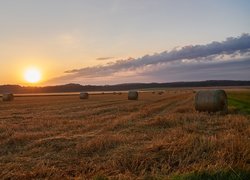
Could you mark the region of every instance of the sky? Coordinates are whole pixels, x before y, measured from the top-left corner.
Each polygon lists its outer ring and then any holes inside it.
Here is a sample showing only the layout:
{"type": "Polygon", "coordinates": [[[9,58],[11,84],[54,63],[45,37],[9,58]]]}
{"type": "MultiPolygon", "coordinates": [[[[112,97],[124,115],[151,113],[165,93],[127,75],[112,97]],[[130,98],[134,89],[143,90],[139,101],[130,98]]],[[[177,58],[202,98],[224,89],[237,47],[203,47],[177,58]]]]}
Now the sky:
{"type": "Polygon", "coordinates": [[[31,67],[35,67],[42,72],[42,80],[35,85],[52,85],[72,83],[87,84],[113,84],[143,82],[163,82],[213,80],[250,80],[250,1],[246,0],[174,0],[70,0],[0,0],[0,84],[10,84],[31,85],[24,80],[25,71],[31,67]]]}

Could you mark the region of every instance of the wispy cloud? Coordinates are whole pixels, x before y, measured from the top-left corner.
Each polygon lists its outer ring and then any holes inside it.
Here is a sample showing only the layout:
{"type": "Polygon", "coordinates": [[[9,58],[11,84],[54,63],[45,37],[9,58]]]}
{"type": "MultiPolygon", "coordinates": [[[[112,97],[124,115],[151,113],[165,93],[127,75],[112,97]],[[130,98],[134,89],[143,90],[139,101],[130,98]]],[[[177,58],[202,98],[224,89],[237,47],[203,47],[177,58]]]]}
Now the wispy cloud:
{"type": "Polygon", "coordinates": [[[115,58],[113,57],[98,57],[100,58],[96,58],[96,60],[109,60],[115,58]]]}
{"type": "MultiPolygon", "coordinates": [[[[218,70],[223,71],[223,64],[228,64],[230,67],[230,63],[236,62],[240,66],[241,62],[243,67],[250,64],[250,34],[242,34],[241,36],[228,38],[224,41],[220,42],[214,42],[204,45],[192,45],[183,47],[179,49],[174,49],[170,51],[165,51],[161,53],[156,53],[152,55],[146,55],[140,58],[135,59],[129,58],[131,59],[118,60],[115,62],[104,65],[88,67],[78,69],[68,70],[65,75],[54,79],[51,81],[75,81],[73,80],[83,81],[87,78],[92,79],[103,77],[111,77],[116,78],[132,75],[135,77],[143,74],[145,78],[147,76],[153,80],[156,75],[160,77],[167,76],[171,73],[172,81],[175,79],[174,74],[178,77],[182,74],[184,80],[187,76],[183,74],[193,74],[192,71],[199,70],[202,74],[201,68],[207,67],[202,76],[208,76],[210,72],[214,72],[216,64],[222,66],[222,68],[218,70]],[[239,59],[249,58],[242,61],[239,59]]],[[[228,71],[227,75],[231,75],[228,71]]],[[[195,78],[189,77],[191,80],[195,78]]],[[[116,82],[120,82],[118,78],[116,82]]],[[[164,80],[167,81],[168,77],[164,80]]]]}

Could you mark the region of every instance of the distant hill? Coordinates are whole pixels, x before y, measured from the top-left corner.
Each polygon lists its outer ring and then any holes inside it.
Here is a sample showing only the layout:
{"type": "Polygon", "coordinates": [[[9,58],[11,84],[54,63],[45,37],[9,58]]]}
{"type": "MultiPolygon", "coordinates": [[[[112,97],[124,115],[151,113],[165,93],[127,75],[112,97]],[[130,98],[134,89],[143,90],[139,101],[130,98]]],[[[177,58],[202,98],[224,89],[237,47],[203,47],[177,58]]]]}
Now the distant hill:
{"type": "Polygon", "coordinates": [[[90,91],[112,91],[127,90],[136,89],[157,88],[167,88],[188,87],[204,87],[225,86],[250,86],[250,81],[244,81],[222,80],[209,80],[207,81],[183,82],[160,83],[134,83],[128,84],[106,85],[102,86],[98,85],[88,85],[72,84],[60,85],[56,86],[36,87],[28,87],[16,85],[0,85],[0,93],[4,93],[8,92],[15,93],[50,93],[69,92],[90,91]]]}

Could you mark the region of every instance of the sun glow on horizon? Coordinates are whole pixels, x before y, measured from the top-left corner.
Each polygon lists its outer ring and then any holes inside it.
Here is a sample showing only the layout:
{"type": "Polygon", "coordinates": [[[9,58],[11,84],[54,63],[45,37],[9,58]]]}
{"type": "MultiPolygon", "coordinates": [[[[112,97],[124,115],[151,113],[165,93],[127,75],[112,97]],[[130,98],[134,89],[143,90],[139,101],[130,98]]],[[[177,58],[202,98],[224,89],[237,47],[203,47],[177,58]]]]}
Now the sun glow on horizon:
{"type": "Polygon", "coordinates": [[[34,83],[38,83],[41,79],[41,74],[40,70],[39,70],[36,68],[28,68],[24,73],[24,79],[28,82],[34,84],[34,83]]]}

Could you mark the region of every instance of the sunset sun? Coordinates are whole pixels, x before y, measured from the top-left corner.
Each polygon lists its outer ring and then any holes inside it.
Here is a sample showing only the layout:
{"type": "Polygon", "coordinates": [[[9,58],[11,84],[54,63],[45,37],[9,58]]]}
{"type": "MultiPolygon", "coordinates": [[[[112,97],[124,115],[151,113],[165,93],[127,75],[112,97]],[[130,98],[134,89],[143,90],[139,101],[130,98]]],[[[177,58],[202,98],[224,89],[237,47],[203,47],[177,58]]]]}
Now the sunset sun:
{"type": "Polygon", "coordinates": [[[40,81],[41,79],[41,73],[38,69],[34,68],[30,68],[26,70],[24,74],[24,78],[27,82],[32,83],[36,83],[40,81]]]}

